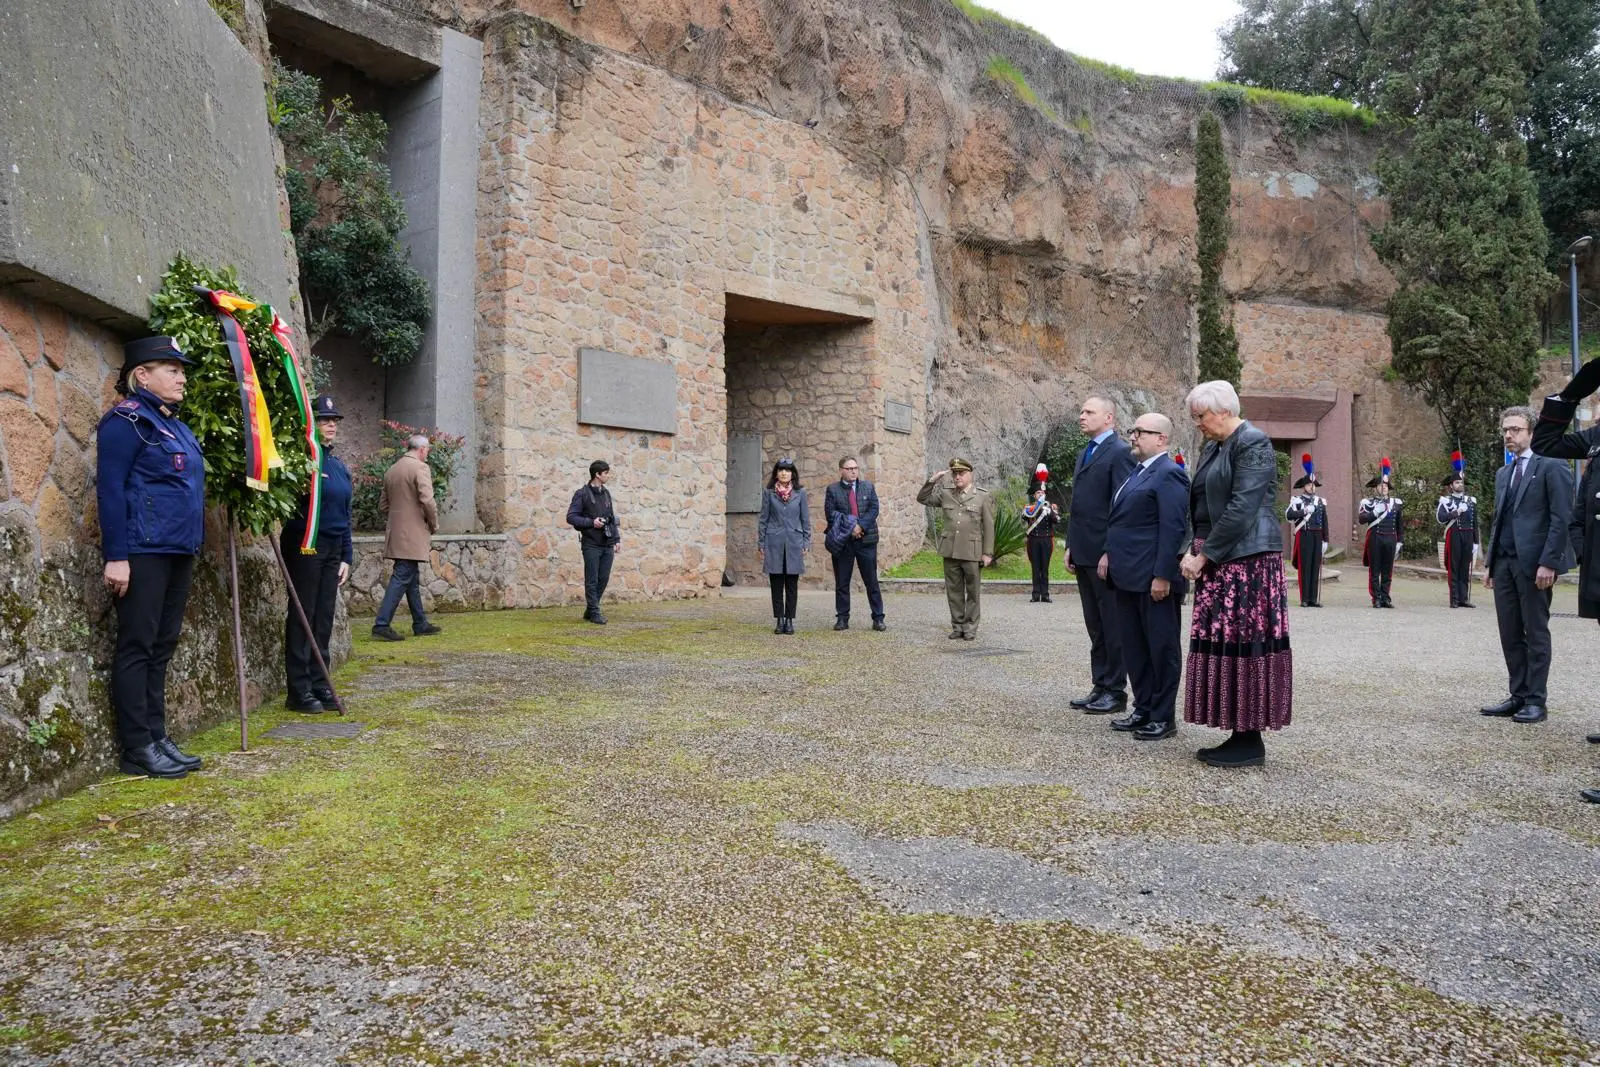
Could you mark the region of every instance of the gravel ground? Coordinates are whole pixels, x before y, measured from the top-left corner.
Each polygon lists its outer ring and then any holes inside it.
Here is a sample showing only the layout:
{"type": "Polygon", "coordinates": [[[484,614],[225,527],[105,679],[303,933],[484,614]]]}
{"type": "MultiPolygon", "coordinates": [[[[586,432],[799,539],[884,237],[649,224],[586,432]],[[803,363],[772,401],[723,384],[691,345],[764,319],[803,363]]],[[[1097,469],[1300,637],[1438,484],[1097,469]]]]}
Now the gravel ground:
{"type": "MultiPolygon", "coordinates": [[[[1398,582],[1395,612],[1367,609],[1364,589],[1339,582],[1320,611],[1294,609],[1295,723],[1269,740],[1266,768],[1224,773],[1193,760],[1214,732],[1183,726],[1176,739],[1139,745],[1065,705],[1088,686],[1086,639],[1072,594],[1049,606],[992,594],[978,642],[947,642],[942,596],[891,595],[888,633],[831,633],[831,595],[804,593],[797,637],[772,636],[762,596],[616,607],[606,629],[576,623],[574,610],[450,617],[442,638],[391,646],[359,640],[348,689],[352,715],[372,728],[355,741],[265,742],[252,754],[227,753],[228,727],[197,740],[211,767],[181,783],[111,782],[0,826],[0,1063],[622,1063],[878,1066],[919,1063],[1600,1063],[1600,809],[1577,801],[1578,787],[1600,784],[1600,751],[1582,740],[1597,728],[1593,623],[1556,619],[1550,722],[1526,728],[1475,714],[1506,685],[1487,592],[1476,612],[1448,610],[1440,583],[1398,582]]],[[[291,717],[260,714],[259,732],[291,717]]]]}

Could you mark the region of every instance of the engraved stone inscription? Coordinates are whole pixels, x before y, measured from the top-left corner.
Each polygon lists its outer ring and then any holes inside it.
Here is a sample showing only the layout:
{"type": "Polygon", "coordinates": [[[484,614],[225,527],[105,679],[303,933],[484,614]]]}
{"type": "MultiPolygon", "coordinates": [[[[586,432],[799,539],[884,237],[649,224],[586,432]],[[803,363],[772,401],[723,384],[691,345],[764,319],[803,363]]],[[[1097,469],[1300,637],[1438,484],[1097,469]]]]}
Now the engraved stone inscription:
{"type": "Polygon", "coordinates": [[[762,434],[730,434],[728,438],[727,513],[755,513],[760,510],[763,478],[762,449],[762,434]]]}
{"type": "Polygon", "coordinates": [[[677,433],[677,374],[673,365],[594,348],[580,348],[578,382],[579,396],[578,419],[580,423],[671,434],[677,433]]]}
{"type": "Polygon", "coordinates": [[[892,432],[907,434],[913,433],[913,420],[914,410],[912,405],[892,400],[886,400],[884,418],[886,429],[892,432]]]}

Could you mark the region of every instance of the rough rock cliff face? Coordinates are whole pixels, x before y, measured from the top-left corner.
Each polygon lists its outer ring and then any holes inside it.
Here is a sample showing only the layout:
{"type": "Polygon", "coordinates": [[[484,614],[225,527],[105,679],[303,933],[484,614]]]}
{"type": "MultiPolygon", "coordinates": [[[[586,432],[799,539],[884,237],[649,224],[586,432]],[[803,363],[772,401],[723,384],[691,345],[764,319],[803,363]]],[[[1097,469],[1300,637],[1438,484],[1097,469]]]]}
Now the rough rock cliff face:
{"type": "MultiPolygon", "coordinates": [[[[916,190],[943,330],[929,378],[928,463],[936,466],[952,451],[971,453],[985,476],[1029,467],[1051,426],[1071,419],[1087,389],[1103,390],[1131,404],[1175,410],[1193,376],[1195,338],[1187,291],[1194,277],[1193,128],[1203,102],[1195,88],[1173,82],[1128,82],[1088,68],[1024,30],[972,22],[947,0],[897,0],[863,5],[836,0],[592,0],[576,10],[565,0],[433,1],[433,14],[467,30],[489,15],[513,9],[540,16],[595,44],[632,54],[717,92],[814,128],[863,167],[899,171],[916,190]],[[989,74],[995,56],[1019,70],[1038,103],[1024,102],[1015,86],[989,74]]],[[[1225,282],[1238,303],[1246,390],[1348,390],[1356,394],[1356,428],[1384,432],[1389,449],[1431,446],[1435,421],[1397,387],[1380,380],[1387,351],[1380,311],[1393,282],[1371,253],[1366,233],[1384,214],[1370,170],[1378,145],[1358,127],[1336,125],[1298,136],[1267,109],[1241,107],[1226,114],[1225,135],[1234,168],[1235,230],[1225,282]]]]}

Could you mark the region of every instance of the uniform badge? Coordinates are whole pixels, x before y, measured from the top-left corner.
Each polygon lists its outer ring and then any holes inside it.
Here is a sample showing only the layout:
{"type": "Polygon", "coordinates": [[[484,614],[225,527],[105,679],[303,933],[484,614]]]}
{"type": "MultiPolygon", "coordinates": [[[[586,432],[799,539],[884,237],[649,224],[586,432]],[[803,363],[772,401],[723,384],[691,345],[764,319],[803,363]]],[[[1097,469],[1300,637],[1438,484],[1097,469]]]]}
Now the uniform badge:
{"type": "Polygon", "coordinates": [[[172,456],[173,467],[175,471],[181,472],[185,470],[186,455],[182,453],[174,453],[172,456]]]}

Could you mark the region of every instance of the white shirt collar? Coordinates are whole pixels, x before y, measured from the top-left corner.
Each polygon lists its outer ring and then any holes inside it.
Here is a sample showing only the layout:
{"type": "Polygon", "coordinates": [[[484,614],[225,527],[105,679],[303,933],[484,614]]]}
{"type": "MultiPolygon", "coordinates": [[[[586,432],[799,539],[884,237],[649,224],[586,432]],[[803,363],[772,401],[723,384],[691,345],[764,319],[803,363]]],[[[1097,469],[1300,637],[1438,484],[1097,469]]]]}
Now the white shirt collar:
{"type": "Polygon", "coordinates": [[[1115,435],[1116,431],[1114,426],[1095,436],[1092,441],[1097,445],[1103,444],[1106,439],[1115,435]]]}

